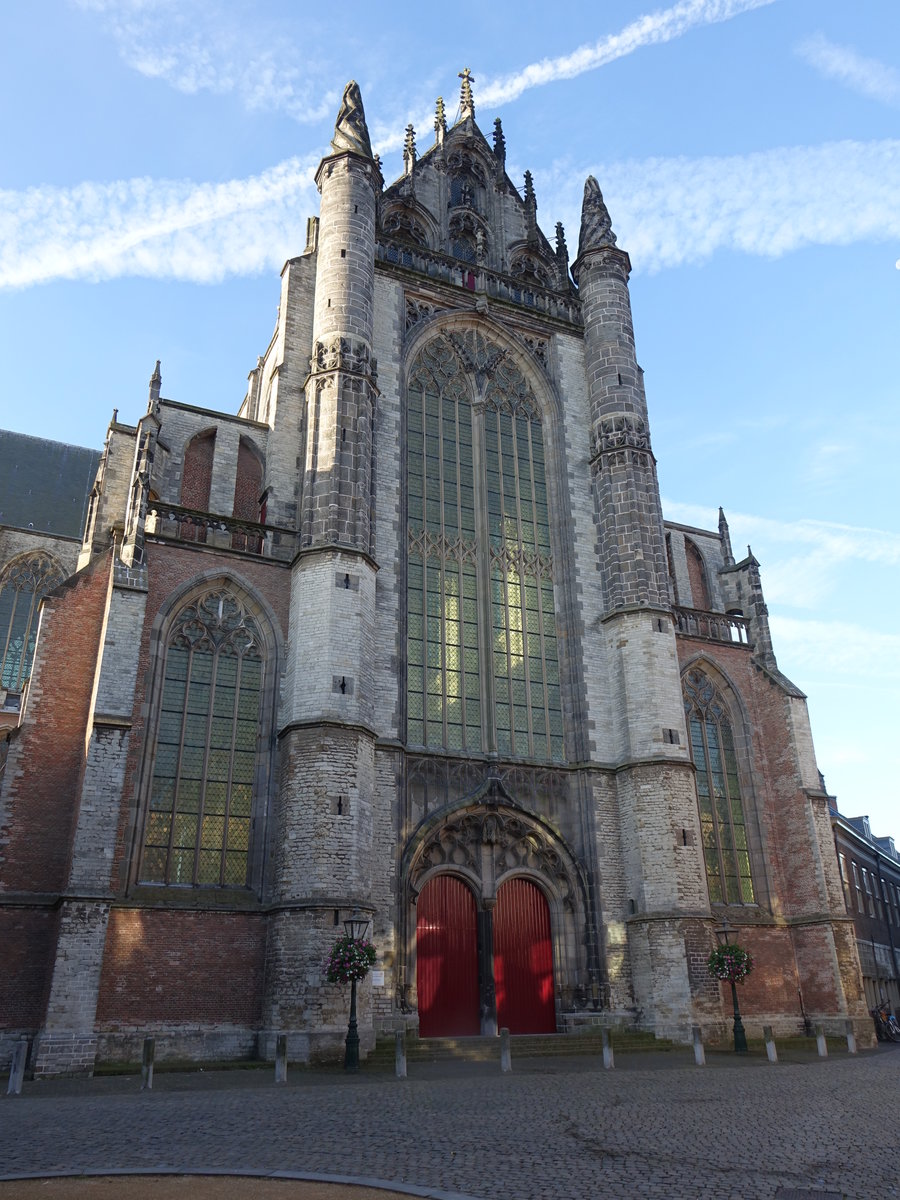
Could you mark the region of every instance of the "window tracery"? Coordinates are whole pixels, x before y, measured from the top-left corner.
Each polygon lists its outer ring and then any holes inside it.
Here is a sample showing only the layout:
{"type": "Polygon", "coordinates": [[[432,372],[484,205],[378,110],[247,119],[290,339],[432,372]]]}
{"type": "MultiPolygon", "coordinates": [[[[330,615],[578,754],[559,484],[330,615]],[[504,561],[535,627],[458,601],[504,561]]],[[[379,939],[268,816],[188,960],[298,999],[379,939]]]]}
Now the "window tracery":
{"type": "Polygon", "coordinates": [[[495,751],[508,755],[559,761],[564,757],[562,716],[543,436],[538,404],[520,370],[506,352],[475,331],[435,339],[420,352],[409,377],[407,416],[408,515],[408,650],[407,727],[411,744],[454,750],[495,751]]]}
{"type": "Polygon", "coordinates": [[[21,556],[11,561],[0,574],[0,687],[14,691],[21,691],[30,675],[37,633],[39,603],[41,598],[62,582],[66,576],[57,562],[49,553],[42,551],[21,556]]]}
{"type": "Polygon", "coordinates": [[[754,904],[756,900],[751,868],[744,800],[742,796],[732,726],[727,706],[711,680],[700,670],[687,671],[683,682],[685,711],[688,721],[692,758],[695,766],[702,839],[710,899],[713,904],[754,904]]]}
{"type": "Polygon", "coordinates": [[[149,883],[241,887],[247,885],[265,653],[258,626],[237,597],[225,588],[210,590],[183,607],[170,627],[166,642],[163,683],[139,881],[149,883]]]}

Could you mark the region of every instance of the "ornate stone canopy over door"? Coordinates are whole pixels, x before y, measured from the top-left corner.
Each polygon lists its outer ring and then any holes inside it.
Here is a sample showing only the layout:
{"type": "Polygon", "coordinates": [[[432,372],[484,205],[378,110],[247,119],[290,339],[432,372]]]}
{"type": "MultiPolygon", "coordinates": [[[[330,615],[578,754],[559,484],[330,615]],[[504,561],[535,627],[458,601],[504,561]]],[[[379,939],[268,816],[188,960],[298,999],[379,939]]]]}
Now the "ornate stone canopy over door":
{"type": "MultiPolygon", "coordinates": [[[[515,878],[530,886],[507,890],[503,902],[509,905],[520,892],[538,912],[546,908],[552,952],[552,977],[557,1013],[586,977],[586,889],[582,870],[562,838],[541,819],[522,810],[494,778],[460,804],[438,811],[425,820],[409,843],[403,862],[403,896],[407,913],[406,961],[402,971],[401,1003],[416,1004],[417,901],[424,888],[440,876],[452,875],[467,885],[475,898],[481,1032],[491,1034],[497,1032],[497,1001],[495,982],[494,914],[500,889],[515,878]]],[[[429,893],[429,955],[434,955],[432,897],[429,893]]],[[[551,963],[548,959],[540,984],[533,984],[546,997],[551,963]]],[[[545,1022],[532,1031],[548,1032],[545,1022]]]]}

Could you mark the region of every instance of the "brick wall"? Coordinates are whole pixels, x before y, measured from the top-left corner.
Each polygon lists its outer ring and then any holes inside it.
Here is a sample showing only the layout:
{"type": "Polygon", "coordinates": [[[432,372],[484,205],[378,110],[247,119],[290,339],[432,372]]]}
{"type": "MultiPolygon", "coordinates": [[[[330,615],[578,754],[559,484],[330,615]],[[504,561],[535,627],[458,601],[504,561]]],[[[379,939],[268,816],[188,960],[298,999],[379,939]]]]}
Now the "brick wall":
{"type": "Polygon", "coordinates": [[[105,1032],[165,1023],[188,1025],[216,1022],[253,1026],[259,1024],[265,953],[265,918],[258,914],[245,914],[129,908],[114,908],[110,914],[101,974],[100,995],[96,1018],[98,1030],[105,1032]]]}
{"type": "Polygon", "coordinates": [[[70,580],[44,602],[26,712],[20,732],[10,749],[0,806],[0,891],[59,892],[67,883],[73,823],[85,752],[85,735],[110,580],[111,558],[109,552],[70,580]]]}

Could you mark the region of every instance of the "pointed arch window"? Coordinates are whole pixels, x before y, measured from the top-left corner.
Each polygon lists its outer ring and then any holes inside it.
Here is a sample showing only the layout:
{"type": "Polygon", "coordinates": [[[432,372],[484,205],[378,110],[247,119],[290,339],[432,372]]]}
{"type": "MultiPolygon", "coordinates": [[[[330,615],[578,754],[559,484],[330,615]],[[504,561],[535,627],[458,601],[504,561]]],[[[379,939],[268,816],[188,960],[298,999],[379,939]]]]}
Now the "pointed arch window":
{"type": "Polygon", "coordinates": [[[701,670],[688,671],[684,681],[684,703],[690,733],[691,753],[695,767],[702,838],[710,900],[714,904],[754,904],[756,899],[751,869],[745,803],[741,791],[733,731],[728,710],[720,694],[708,677],[701,670]]]}
{"type": "Polygon", "coordinates": [[[516,757],[560,761],[565,758],[543,433],[538,406],[520,371],[497,347],[475,332],[436,339],[420,352],[410,374],[407,409],[408,534],[407,641],[407,738],[411,744],[454,751],[495,752],[516,757]]]}
{"type": "Polygon", "coordinates": [[[62,582],[66,576],[56,560],[44,551],[23,555],[11,561],[0,574],[0,687],[15,692],[21,691],[30,675],[37,634],[39,604],[42,597],[62,582]]]}
{"type": "Polygon", "coordinates": [[[235,595],[224,589],[211,590],[180,609],[166,640],[162,692],[139,879],[145,883],[241,887],[248,885],[254,789],[258,766],[264,651],[258,626],[235,595]]]}

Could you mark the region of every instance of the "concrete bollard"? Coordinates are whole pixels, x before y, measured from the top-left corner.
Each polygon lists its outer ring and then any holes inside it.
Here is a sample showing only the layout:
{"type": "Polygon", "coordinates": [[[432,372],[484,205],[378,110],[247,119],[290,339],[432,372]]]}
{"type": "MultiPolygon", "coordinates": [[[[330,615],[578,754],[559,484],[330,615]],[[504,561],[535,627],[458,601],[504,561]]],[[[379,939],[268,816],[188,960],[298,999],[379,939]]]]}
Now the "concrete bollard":
{"type": "Polygon", "coordinates": [[[276,1039],[275,1066],[275,1084],[287,1083],[288,1063],[287,1034],[277,1034],[276,1039]]]}
{"type": "Polygon", "coordinates": [[[815,1029],[815,1033],[817,1045],[818,1055],[824,1058],[828,1054],[824,1028],[821,1024],[816,1024],[815,1029]]]}
{"type": "Polygon", "coordinates": [[[404,1030],[398,1030],[395,1034],[395,1071],[397,1079],[403,1079],[407,1078],[407,1064],[405,1039],[406,1035],[404,1030]]]}
{"type": "Polygon", "coordinates": [[[614,1054],[609,1030],[605,1027],[601,1029],[601,1036],[603,1063],[604,1069],[614,1069],[614,1054]]]}
{"type": "Polygon", "coordinates": [[[143,1042],[141,1070],[141,1090],[152,1090],[155,1050],[155,1039],[151,1037],[146,1037],[143,1042]]]}
{"type": "Polygon", "coordinates": [[[28,1039],[22,1039],[16,1044],[12,1057],[7,1091],[7,1095],[19,1095],[22,1089],[28,1049],[28,1039]]]}
{"type": "Polygon", "coordinates": [[[771,1063],[777,1063],[778,1059],[773,1027],[768,1025],[763,1028],[768,1061],[771,1063]]]}
{"type": "Polygon", "coordinates": [[[500,1032],[500,1053],[501,1073],[509,1073],[512,1069],[511,1061],[510,1038],[510,1034],[508,1028],[503,1028],[500,1032]]]}
{"type": "Polygon", "coordinates": [[[695,1063],[698,1066],[704,1066],[706,1062],[705,1057],[705,1049],[703,1044],[700,1026],[692,1025],[692,1038],[695,1063]]]}
{"type": "Polygon", "coordinates": [[[845,1020],[845,1029],[848,1053],[852,1055],[857,1054],[857,1045],[852,1022],[849,1020],[845,1020]]]}

